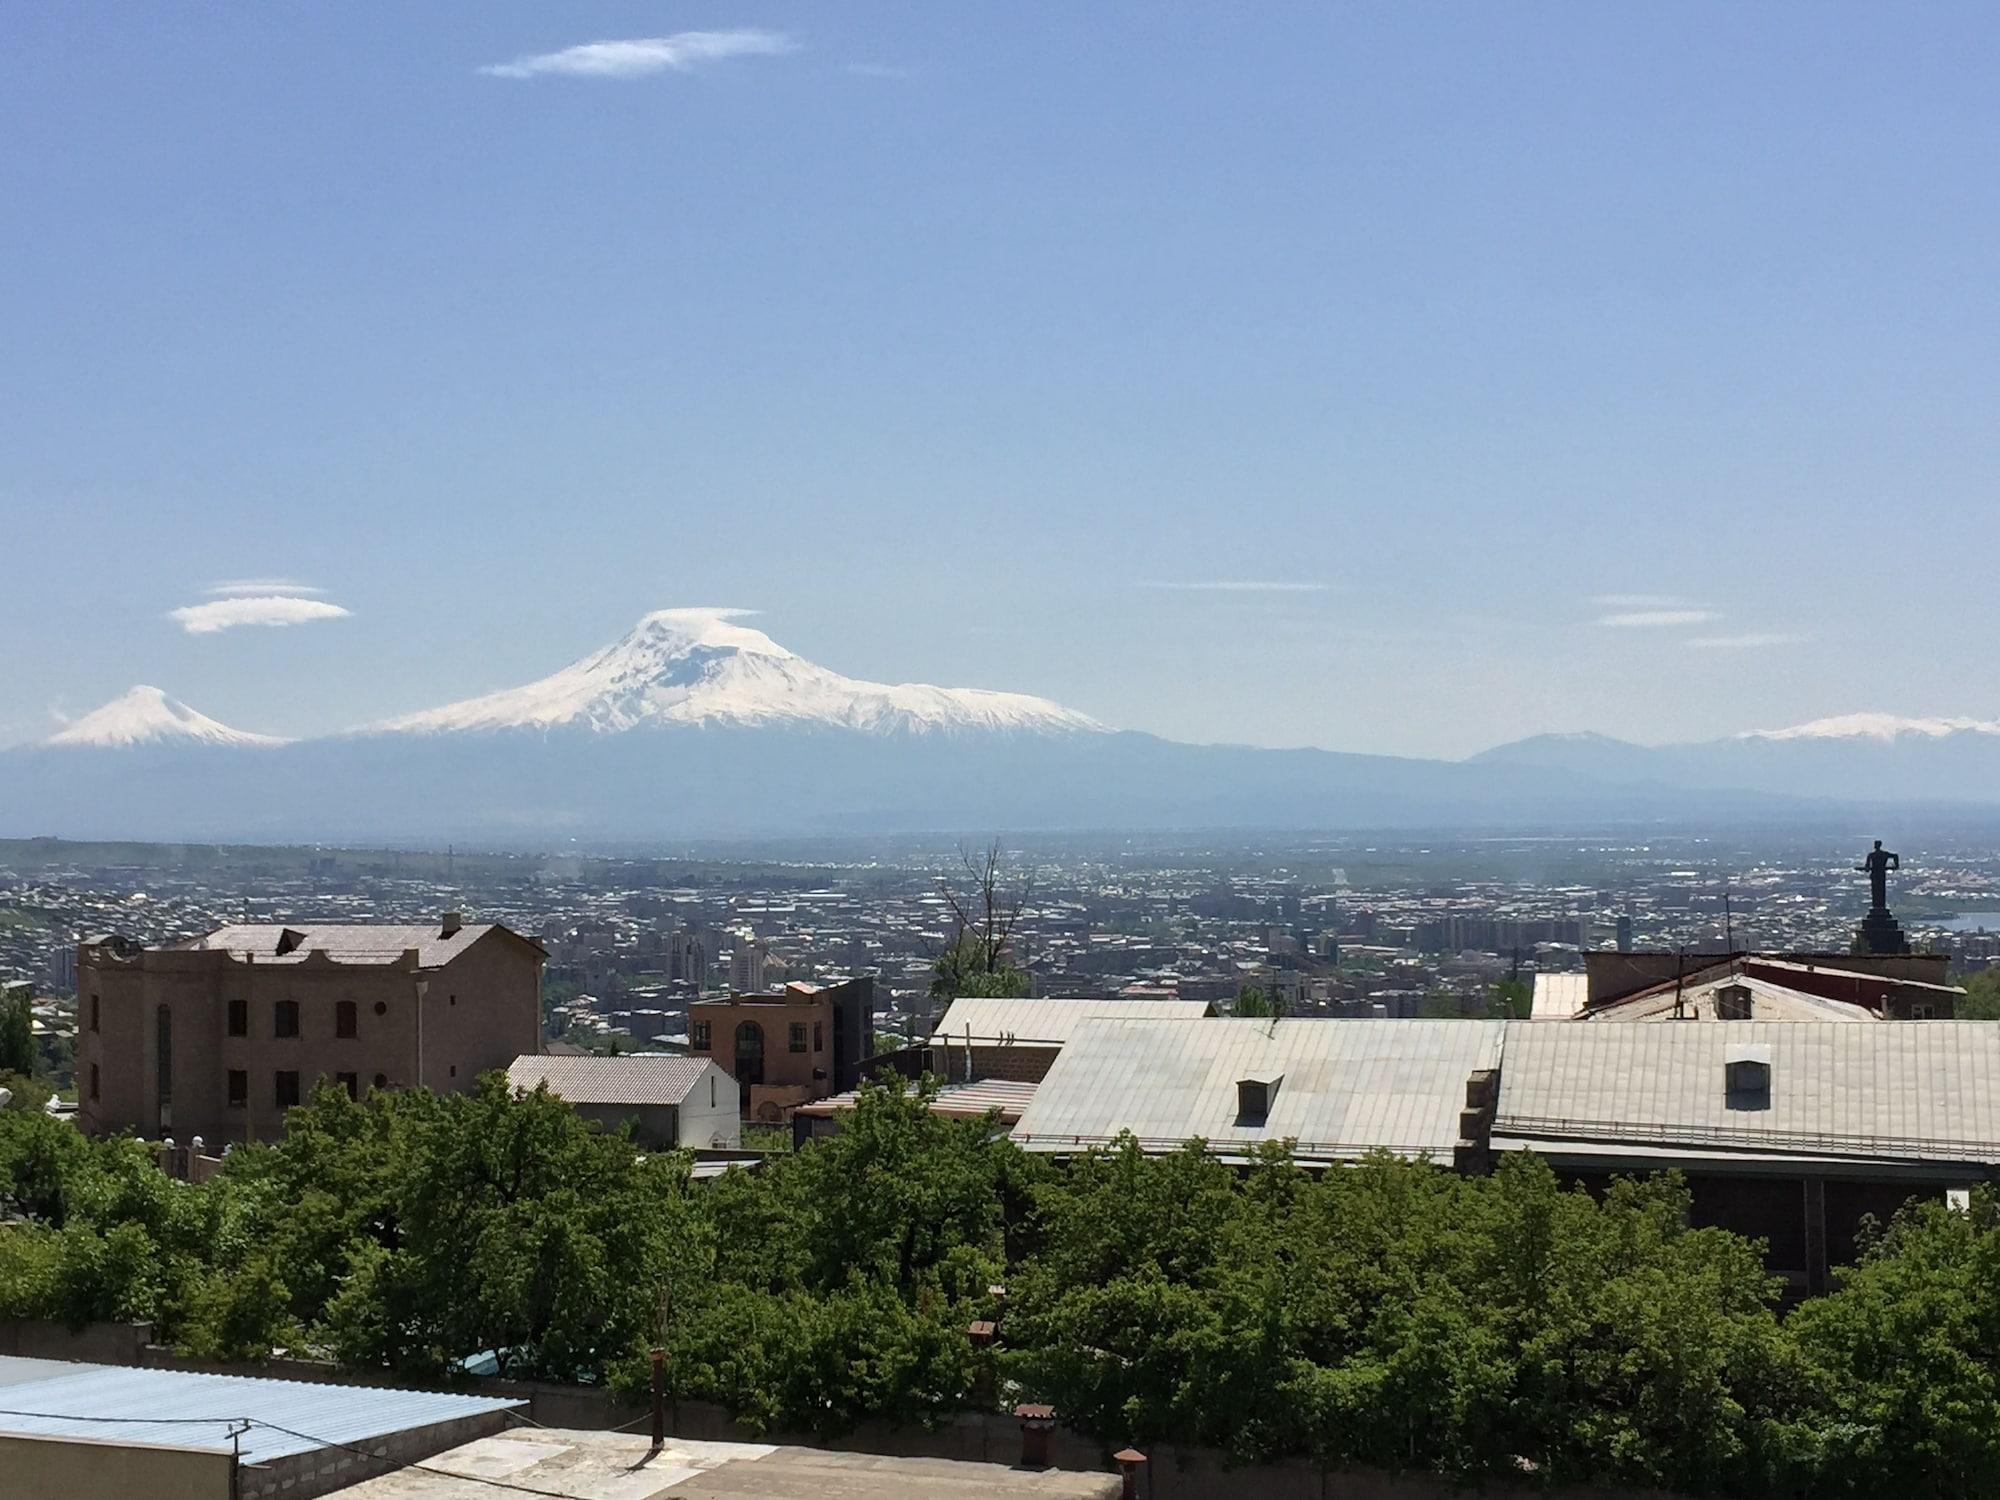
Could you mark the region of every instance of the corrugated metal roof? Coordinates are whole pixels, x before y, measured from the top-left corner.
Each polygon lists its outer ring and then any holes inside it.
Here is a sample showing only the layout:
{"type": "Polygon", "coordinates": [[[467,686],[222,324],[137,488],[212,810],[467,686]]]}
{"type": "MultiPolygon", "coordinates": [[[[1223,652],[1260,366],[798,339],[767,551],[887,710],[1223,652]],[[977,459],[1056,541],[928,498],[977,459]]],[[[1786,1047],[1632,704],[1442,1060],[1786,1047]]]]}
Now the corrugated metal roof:
{"type": "Polygon", "coordinates": [[[230,1449],[230,1427],[246,1419],[272,1426],[253,1425],[240,1440],[245,1462],[264,1462],[332,1444],[360,1444],[414,1428],[525,1406],[521,1401],[369,1387],[38,1360],[7,1360],[0,1364],[0,1411],[0,1433],[69,1437],[170,1447],[230,1449]]]}
{"type": "MultiPolygon", "coordinates": [[[[957,1117],[977,1117],[997,1108],[1007,1121],[1018,1119],[1037,1092],[1037,1083],[996,1079],[949,1085],[940,1089],[931,1106],[932,1112],[957,1117]]],[[[817,1117],[827,1117],[856,1107],[859,1091],[850,1091],[797,1107],[793,1114],[817,1117]]]]}
{"type": "Polygon", "coordinates": [[[1069,1039],[1079,1024],[1094,1016],[1114,1016],[1134,1019],[1199,1018],[1208,1016],[1212,1009],[1207,1001],[1174,999],[1123,999],[1096,997],[992,998],[967,997],[953,1000],[932,1033],[932,1044],[965,1043],[969,1029],[973,1043],[1060,1046],[1069,1039]]]}
{"type": "Polygon", "coordinates": [[[1151,1149],[1171,1149],[1196,1136],[1220,1146],[1292,1139],[1304,1159],[1341,1159],[1378,1149],[1448,1158],[1456,1144],[1469,1075],[1498,1065],[1504,1023],[1475,1021],[1291,1019],[1130,1020],[1100,1017],[1080,1023],[1056,1059],[1012,1137],[1029,1149],[1052,1151],[1104,1142],[1128,1129],[1151,1149]],[[1238,1081],[1283,1074],[1262,1124],[1238,1123],[1238,1081]]]}
{"type": "Polygon", "coordinates": [[[1531,1018],[1537,1020],[1568,1020],[1585,1009],[1588,998],[1588,973],[1537,973],[1534,978],[1531,1018]]]}
{"type": "Polygon", "coordinates": [[[529,1091],[546,1081],[550,1092],[572,1104],[635,1105],[680,1105],[711,1068],[723,1071],[707,1057],[660,1055],[614,1057],[522,1055],[508,1067],[509,1087],[529,1091]]]}
{"type": "MultiPolygon", "coordinates": [[[[1748,974],[1727,973],[1699,984],[1683,984],[1679,998],[1685,1017],[1714,1021],[1719,991],[1736,986],[1750,992],[1754,1015],[1759,1019],[1800,1022],[1873,1023],[1885,1020],[1879,1012],[1852,1002],[1818,996],[1748,974]]],[[[1671,986],[1605,1003],[1580,1019],[1610,1022],[1674,1020],[1675,996],[1671,986]]]]}
{"type": "Polygon", "coordinates": [[[458,956],[487,933],[502,929],[491,923],[465,924],[447,937],[439,924],[379,924],[273,923],[227,925],[183,945],[197,951],[226,951],[238,959],[249,959],[260,964],[302,964],[315,949],[336,963],[367,964],[395,963],[407,950],[417,950],[421,967],[438,967],[458,956]],[[284,938],[288,932],[295,935],[289,943],[284,938]]]}
{"type": "Polygon", "coordinates": [[[1880,1159],[2000,1162],[2000,1023],[1917,1021],[1858,1026],[1741,1021],[1654,1025],[1514,1026],[1507,1035],[1494,1137],[1508,1137],[1724,1146],[1880,1159]],[[1767,1107],[1746,1107],[1726,1092],[1725,1067],[1732,1050],[1745,1046],[1767,1049],[1771,1060],[1767,1107]]]}

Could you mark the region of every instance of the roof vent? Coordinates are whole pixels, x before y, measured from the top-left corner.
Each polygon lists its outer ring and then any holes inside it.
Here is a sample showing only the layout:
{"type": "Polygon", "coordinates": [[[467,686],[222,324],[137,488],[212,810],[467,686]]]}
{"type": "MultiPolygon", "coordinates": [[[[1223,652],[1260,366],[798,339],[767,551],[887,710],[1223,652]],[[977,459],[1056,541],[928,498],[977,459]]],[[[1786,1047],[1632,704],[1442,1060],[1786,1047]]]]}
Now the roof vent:
{"type": "Polygon", "coordinates": [[[460,931],[463,925],[462,913],[455,911],[446,911],[442,916],[440,937],[449,939],[460,931]]]}
{"type": "Polygon", "coordinates": [[[278,938],[275,951],[278,956],[290,954],[298,948],[306,939],[306,934],[292,928],[284,928],[278,938]]]}
{"type": "Polygon", "coordinates": [[[1768,1110],[1771,1106],[1771,1051],[1767,1045],[1736,1045],[1728,1048],[1725,1055],[1726,1106],[1733,1110],[1768,1110]]]}
{"type": "Polygon", "coordinates": [[[1239,1127],[1259,1127],[1264,1126],[1282,1079],[1282,1074],[1273,1073],[1260,1076],[1253,1075],[1237,1081],[1238,1099],[1238,1115],[1236,1123],[1239,1127]]]}
{"type": "Polygon", "coordinates": [[[1747,985],[1738,983],[1720,986],[1715,993],[1715,1015],[1718,1020],[1753,1020],[1753,993],[1747,985]]]}

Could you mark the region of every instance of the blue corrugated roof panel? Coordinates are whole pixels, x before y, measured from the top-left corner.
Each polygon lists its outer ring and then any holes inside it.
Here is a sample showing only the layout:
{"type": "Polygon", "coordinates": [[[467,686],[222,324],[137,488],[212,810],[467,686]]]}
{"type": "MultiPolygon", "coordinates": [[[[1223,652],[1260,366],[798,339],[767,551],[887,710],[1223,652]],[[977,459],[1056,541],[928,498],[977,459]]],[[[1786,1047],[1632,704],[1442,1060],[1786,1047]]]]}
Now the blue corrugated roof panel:
{"type": "Polygon", "coordinates": [[[231,1429],[251,1421],[239,1448],[246,1463],[264,1462],[330,1445],[360,1445],[408,1430],[523,1406],[519,1401],[384,1388],[40,1360],[0,1359],[0,1434],[86,1438],[172,1447],[229,1449],[231,1429]]]}

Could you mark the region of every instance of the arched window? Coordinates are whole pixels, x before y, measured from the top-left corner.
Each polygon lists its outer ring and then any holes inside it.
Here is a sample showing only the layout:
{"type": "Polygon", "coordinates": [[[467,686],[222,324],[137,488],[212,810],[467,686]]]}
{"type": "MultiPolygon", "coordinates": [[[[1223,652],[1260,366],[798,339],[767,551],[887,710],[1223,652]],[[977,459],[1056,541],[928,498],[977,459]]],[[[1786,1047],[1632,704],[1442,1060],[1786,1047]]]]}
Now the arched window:
{"type": "Polygon", "coordinates": [[[750,1087],[764,1082],[764,1036],[757,1022],[745,1020],[736,1028],[734,1043],[734,1071],[742,1091],[743,1101],[747,1107],[750,1087]]]}

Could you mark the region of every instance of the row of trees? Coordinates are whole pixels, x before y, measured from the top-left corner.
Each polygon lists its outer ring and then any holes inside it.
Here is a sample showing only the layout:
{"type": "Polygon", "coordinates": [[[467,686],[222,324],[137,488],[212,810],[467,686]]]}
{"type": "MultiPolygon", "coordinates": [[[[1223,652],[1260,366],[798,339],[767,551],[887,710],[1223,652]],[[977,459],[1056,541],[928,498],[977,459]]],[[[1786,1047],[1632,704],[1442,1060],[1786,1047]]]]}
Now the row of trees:
{"type": "Polygon", "coordinates": [[[1251,1461],[1305,1454],[1321,1461],[1739,1494],[1868,1494],[1895,1485],[1947,1496],[2000,1490],[2000,1210],[1983,1191],[1967,1213],[1917,1206],[1882,1232],[1836,1293],[1781,1316],[1754,1242],[1687,1224],[1686,1191],[1672,1177],[1618,1184],[1599,1202],[1524,1158],[1483,1179],[1387,1158],[1311,1175],[1275,1148],[1239,1172],[1195,1150],[1149,1159],[1128,1142],[1055,1167],[973,1123],[932,1116],[920,1091],[870,1086],[842,1135],[708,1184],[690,1183],[687,1160],[591,1130],[547,1093],[513,1097],[496,1076],[471,1095],[375,1094],[359,1104],[328,1088],[292,1114],[283,1141],[237,1149],[217,1176],[197,1186],[169,1179],[137,1141],[93,1141],[34,1111],[0,1115],[0,1212],[26,1221],[0,1226],[0,1317],[147,1320],[189,1353],[241,1361],[289,1348],[415,1379],[450,1378],[477,1355],[513,1376],[640,1387],[649,1345],[664,1344],[676,1395],[720,1401],[753,1427],[839,1433],[867,1420],[932,1422],[974,1404],[1043,1399],[1105,1443],[1199,1442],[1251,1461]],[[1000,1348],[977,1347],[969,1323],[999,1317],[1000,1348]]]}

